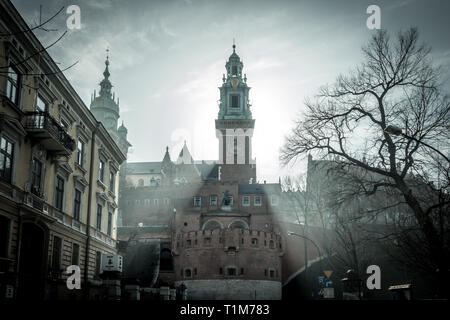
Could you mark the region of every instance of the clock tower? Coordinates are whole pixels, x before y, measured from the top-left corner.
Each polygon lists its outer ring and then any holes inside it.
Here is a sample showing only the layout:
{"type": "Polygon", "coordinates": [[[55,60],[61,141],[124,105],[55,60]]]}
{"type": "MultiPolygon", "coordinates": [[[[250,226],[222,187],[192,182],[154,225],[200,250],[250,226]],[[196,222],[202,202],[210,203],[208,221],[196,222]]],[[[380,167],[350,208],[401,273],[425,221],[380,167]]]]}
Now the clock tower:
{"type": "Polygon", "coordinates": [[[255,161],[252,157],[252,139],[255,122],[250,109],[249,94],[250,88],[247,84],[247,78],[243,71],[243,63],[236,52],[236,45],[233,43],[233,51],[225,65],[226,71],[222,79],[222,86],[219,87],[220,93],[219,108],[218,119],[215,120],[216,136],[219,141],[219,163],[223,165],[224,172],[231,170],[234,172],[238,170],[242,176],[239,180],[256,180],[256,170],[255,161]]]}

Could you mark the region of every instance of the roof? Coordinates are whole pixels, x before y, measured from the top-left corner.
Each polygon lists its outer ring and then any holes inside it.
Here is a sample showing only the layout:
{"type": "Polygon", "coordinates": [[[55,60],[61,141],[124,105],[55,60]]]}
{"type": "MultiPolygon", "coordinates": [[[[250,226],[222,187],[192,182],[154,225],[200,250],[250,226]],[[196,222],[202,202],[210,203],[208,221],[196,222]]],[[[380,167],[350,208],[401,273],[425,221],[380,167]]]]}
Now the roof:
{"type": "Polygon", "coordinates": [[[205,180],[218,180],[218,165],[216,164],[211,164],[203,163],[201,164],[196,164],[196,166],[198,170],[201,174],[202,179],[205,180]]]}
{"type": "Polygon", "coordinates": [[[127,170],[127,174],[142,174],[155,173],[159,173],[161,172],[162,162],[133,162],[135,163],[130,162],[129,164],[128,162],[126,166],[127,170]]]}
{"type": "Polygon", "coordinates": [[[238,187],[238,193],[241,194],[266,194],[281,193],[281,187],[279,183],[273,183],[271,184],[239,184],[238,187]]]}

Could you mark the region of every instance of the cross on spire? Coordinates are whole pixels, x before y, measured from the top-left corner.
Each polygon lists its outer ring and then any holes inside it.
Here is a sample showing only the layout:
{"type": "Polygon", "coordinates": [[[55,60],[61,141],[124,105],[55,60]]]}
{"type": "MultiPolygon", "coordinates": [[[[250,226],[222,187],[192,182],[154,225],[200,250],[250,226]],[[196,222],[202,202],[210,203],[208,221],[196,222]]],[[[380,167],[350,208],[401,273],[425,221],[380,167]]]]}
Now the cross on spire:
{"type": "Polygon", "coordinates": [[[235,49],[236,47],[235,42],[235,38],[233,38],[233,47],[232,45],[233,49],[233,53],[235,53],[235,49]]]}

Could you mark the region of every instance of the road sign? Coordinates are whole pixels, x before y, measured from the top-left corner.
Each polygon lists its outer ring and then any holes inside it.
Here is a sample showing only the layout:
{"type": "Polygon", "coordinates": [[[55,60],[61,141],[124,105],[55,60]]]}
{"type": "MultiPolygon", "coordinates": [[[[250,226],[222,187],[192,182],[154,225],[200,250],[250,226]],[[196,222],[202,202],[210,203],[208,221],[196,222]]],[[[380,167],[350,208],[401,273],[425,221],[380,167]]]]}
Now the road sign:
{"type": "Polygon", "coordinates": [[[330,288],[332,287],[328,288],[323,288],[323,298],[328,299],[333,299],[334,297],[334,288],[330,288]]]}

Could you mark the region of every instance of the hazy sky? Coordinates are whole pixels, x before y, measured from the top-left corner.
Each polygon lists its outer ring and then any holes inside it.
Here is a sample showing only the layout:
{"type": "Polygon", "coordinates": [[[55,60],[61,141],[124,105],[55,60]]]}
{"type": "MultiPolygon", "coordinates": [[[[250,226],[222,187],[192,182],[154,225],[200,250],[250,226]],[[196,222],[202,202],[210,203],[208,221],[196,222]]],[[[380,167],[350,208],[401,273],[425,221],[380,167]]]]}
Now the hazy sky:
{"type": "MultiPolygon", "coordinates": [[[[66,75],[88,107],[91,93],[97,89],[104,69],[105,49],[109,46],[111,79],[116,96],[120,97],[121,118],[130,131],[128,137],[133,146],[128,161],[161,161],[167,144],[170,148],[172,160],[176,160],[185,138],[195,160],[218,159],[218,142],[215,136],[214,121],[217,117],[220,85],[225,63],[232,51],[232,43],[234,38],[248,78],[253,116],[256,120],[253,142],[253,155],[256,159],[258,179],[274,182],[281,176],[306,170],[302,161],[294,168],[280,168],[278,159],[280,148],[296,117],[300,115],[305,97],[314,95],[320,86],[333,81],[339,73],[347,73],[361,61],[361,47],[367,42],[374,31],[366,28],[367,7],[373,3],[381,7],[381,27],[395,35],[399,31],[417,25],[421,40],[432,46],[434,61],[445,66],[448,78],[450,61],[449,20],[450,1],[401,0],[397,1],[226,1],[188,0],[130,1],[110,0],[84,1],[46,0],[12,0],[15,6],[29,24],[34,25],[39,21],[39,4],[43,5],[43,21],[64,6],[75,5],[80,6],[82,29],[70,31],[50,52],[61,68],[79,60],[75,67],[67,71],[66,75]]],[[[52,33],[36,32],[44,45],[49,44],[67,29],[66,24],[67,14],[63,13],[48,26],[60,30],[52,33]]]]}

